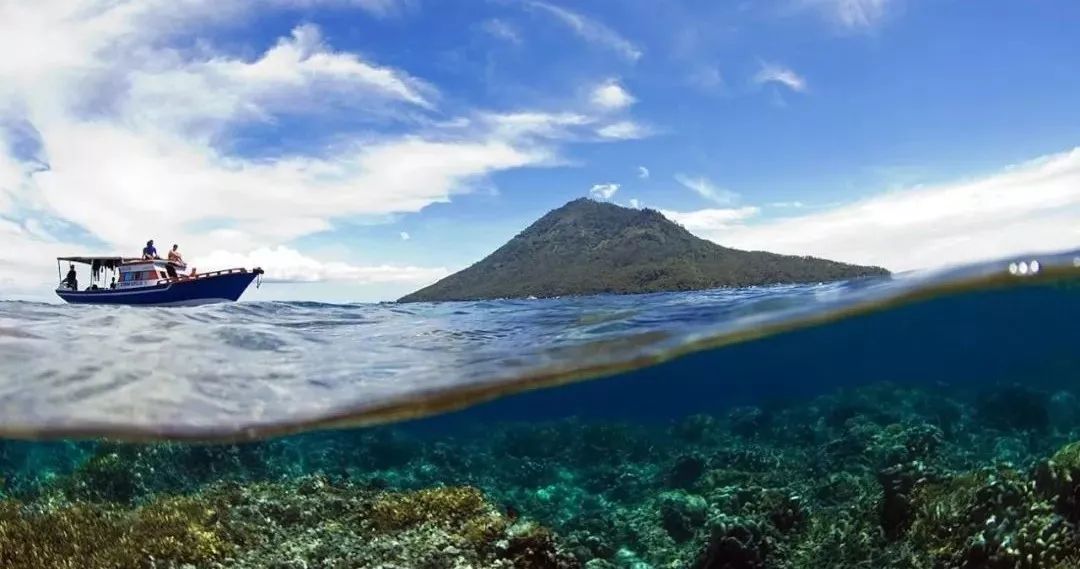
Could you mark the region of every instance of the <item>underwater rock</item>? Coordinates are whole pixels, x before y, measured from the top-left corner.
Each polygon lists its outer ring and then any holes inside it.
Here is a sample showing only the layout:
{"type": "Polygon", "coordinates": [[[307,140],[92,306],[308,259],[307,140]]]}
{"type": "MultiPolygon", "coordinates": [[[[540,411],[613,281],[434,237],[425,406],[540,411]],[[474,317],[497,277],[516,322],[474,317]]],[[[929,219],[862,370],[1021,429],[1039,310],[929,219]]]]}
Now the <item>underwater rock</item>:
{"type": "Polygon", "coordinates": [[[671,429],[671,434],[677,438],[681,439],[688,442],[700,442],[705,438],[707,434],[715,430],[716,426],[716,420],[712,416],[700,414],[695,414],[687,417],[675,424],[671,429]]]}
{"type": "Polygon", "coordinates": [[[708,541],[689,569],[766,569],[766,556],[769,551],[769,543],[761,528],[751,522],[732,518],[722,517],[714,522],[708,541]]]}
{"type": "Polygon", "coordinates": [[[581,569],[581,564],[577,559],[562,552],[556,542],[555,537],[549,530],[533,523],[522,523],[511,527],[507,533],[506,545],[499,547],[500,557],[511,561],[513,567],[544,569],[581,569]]]}
{"type": "Polygon", "coordinates": [[[685,455],[677,458],[675,463],[669,472],[667,478],[667,484],[673,488],[686,489],[691,487],[700,479],[706,468],[706,463],[704,459],[697,455],[685,455]]]}
{"type": "Polygon", "coordinates": [[[1049,400],[1048,409],[1049,418],[1051,425],[1056,431],[1064,433],[1078,427],[1080,423],[1080,401],[1075,394],[1069,391],[1061,390],[1053,394],[1049,400]]]}
{"type": "Polygon", "coordinates": [[[881,470],[878,475],[883,494],[880,510],[880,525],[886,536],[894,540],[900,538],[907,530],[913,521],[914,515],[913,492],[919,486],[927,482],[930,474],[928,467],[919,460],[892,466],[881,470]]]}
{"type": "Polygon", "coordinates": [[[663,527],[670,537],[677,542],[689,541],[706,520],[708,505],[703,497],[679,491],[673,492],[666,492],[660,496],[660,514],[663,527]]]}
{"type": "Polygon", "coordinates": [[[1005,431],[1012,430],[1044,433],[1050,425],[1049,398],[1046,394],[1022,385],[1012,385],[982,393],[976,401],[976,417],[987,426],[1005,431]]]}
{"type": "Polygon", "coordinates": [[[868,449],[880,466],[889,466],[907,462],[919,461],[924,462],[930,461],[939,450],[944,440],[944,434],[938,426],[923,423],[912,425],[891,424],[875,434],[868,449]]]}
{"type": "Polygon", "coordinates": [[[1036,486],[1042,495],[1052,500],[1055,504],[1056,511],[1070,522],[1074,524],[1080,524],[1080,440],[1064,447],[1048,460],[1042,462],[1035,468],[1034,477],[1036,486]]]}
{"type": "Polygon", "coordinates": [[[752,438],[761,435],[769,426],[771,422],[771,416],[760,408],[755,406],[747,406],[743,407],[737,407],[729,412],[727,418],[729,429],[734,434],[747,438],[752,438]]]}

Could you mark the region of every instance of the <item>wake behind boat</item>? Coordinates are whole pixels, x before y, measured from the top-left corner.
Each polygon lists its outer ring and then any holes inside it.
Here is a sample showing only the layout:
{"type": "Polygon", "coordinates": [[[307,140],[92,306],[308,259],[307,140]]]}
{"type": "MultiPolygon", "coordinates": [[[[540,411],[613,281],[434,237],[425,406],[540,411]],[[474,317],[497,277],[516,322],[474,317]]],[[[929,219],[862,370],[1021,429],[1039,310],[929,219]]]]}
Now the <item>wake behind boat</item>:
{"type": "Polygon", "coordinates": [[[237,301],[251,282],[263,274],[263,270],[257,267],[252,269],[234,268],[202,273],[178,274],[175,263],[160,259],[125,258],[117,256],[103,256],[99,257],[77,256],[73,257],[57,257],[59,274],[62,261],[72,263],[68,276],[61,281],[56,290],[57,295],[66,302],[76,304],[167,305],[195,305],[237,301]],[[90,269],[90,283],[83,291],[79,289],[74,267],[75,263],[88,265],[90,269]]]}

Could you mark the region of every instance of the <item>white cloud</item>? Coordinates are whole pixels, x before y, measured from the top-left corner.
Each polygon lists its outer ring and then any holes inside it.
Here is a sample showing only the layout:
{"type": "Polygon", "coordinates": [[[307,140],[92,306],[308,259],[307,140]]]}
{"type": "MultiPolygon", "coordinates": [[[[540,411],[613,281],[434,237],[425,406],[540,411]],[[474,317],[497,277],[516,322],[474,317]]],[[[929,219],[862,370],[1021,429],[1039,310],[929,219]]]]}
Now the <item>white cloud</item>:
{"type": "Polygon", "coordinates": [[[609,49],[632,61],[638,60],[642,54],[641,50],[632,43],[602,24],[571,10],[540,1],[528,1],[526,5],[552,16],[558,21],[569,28],[580,37],[586,41],[609,49]]]}
{"type": "Polygon", "coordinates": [[[801,7],[816,9],[822,12],[842,28],[856,30],[866,30],[875,28],[886,18],[890,5],[896,4],[896,0],[797,0],[796,4],[801,7]]]}
{"type": "Polygon", "coordinates": [[[890,192],[833,209],[756,223],[732,223],[730,219],[710,220],[708,214],[684,213],[681,223],[702,236],[728,246],[831,258],[843,261],[879,265],[894,270],[928,268],[1033,252],[1071,249],[1080,246],[1080,148],[1013,166],[993,175],[952,183],[890,192]]]}
{"type": "Polygon", "coordinates": [[[509,23],[497,18],[493,18],[485,21],[480,26],[483,31],[496,38],[517,45],[522,44],[522,39],[518,30],[509,23]]]}
{"type": "Polygon", "coordinates": [[[705,209],[687,212],[681,212],[666,210],[660,210],[663,215],[681,225],[692,232],[701,232],[708,233],[730,228],[739,223],[757,216],[760,212],[760,208],[748,206],[737,208],[721,208],[705,209]]]}
{"type": "Polygon", "coordinates": [[[644,166],[638,166],[638,179],[648,179],[650,176],[650,172],[648,168],[644,166]]]}
{"type": "Polygon", "coordinates": [[[734,192],[719,187],[703,176],[693,177],[682,174],[676,174],[675,179],[678,183],[691,190],[703,198],[718,204],[723,205],[731,204],[738,200],[738,194],[734,192]]]}
{"type": "Polygon", "coordinates": [[[627,120],[608,124],[596,130],[597,134],[603,138],[615,140],[629,140],[645,138],[650,135],[649,129],[635,122],[627,120]]]}
{"type": "Polygon", "coordinates": [[[772,202],[768,204],[768,206],[778,208],[801,208],[806,207],[804,203],[800,201],[782,201],[780,202],[772,202]]]}
{"type": "Polygon", "coordinates": [[[639,209],[641,208],[641,204],[639,200],[635,198],[633,198],[629,200],[629,206],[634,209],[639,209]]]}
{"type": "Polygon", "coordinates": [[[411,239],[411,235],[407,232],[403,231],[399,233],[400,240],[407,241],[411,239]]]}
{"type": "Polygon", "coordinates": [[[604,109],[613,110],[623,109],[633,104],[636,100],[631,94],[616,81],[610,80],[598,86],[592,91],[591,98],[592,103],[597,106],[604,109]]]}
{"type": "Polygon", "coordinates": [[[317,260],[288,247],[279,246],[272,248],[259,248],[247,254],[238,254],[220,250],[189,260],[188,265],[201,270],[205,267],[261,267],[266,270],[265,279],[269,282],[348,282],[356,284],[398,283],[422,286],[432,283],[450,273],[447,269],[389,265],[359,266],[341,262],[317,260]]]}
{"type": "Polygon", "coordinates": [[[753,78],[754,84],[763,85],[770,83],[774,83],[782,85],[795,92],[807,92],[807,84],[804,78],[791,69],[781,65],[772,63],[762,62],[759,70],[753,78]]]}
{"type": "Polygon", "coordinates": [[[613,183],[606,183],[604,184],[595,184],[590,188],[589,193],[592,198],[602,200],[610,200],[619,189],[621,184],[613,183]]]}
{"type": "MultiPolygon", "coordinates": [[[[199,38],[204,27],[221,24],[240,25],[255,9],[240,0],[188,0],[181,5],[165,0],[44,0],[32,3],[0,2],[0,108],[0,121],[23,123],[41,146],[35,157],[17,155],[0,129],[0,217],[23,219],[6,230],[0,272],[4,279],[51,281],[51,275],[13,260],[13,250],[34,259],[60,254],[133,252],[148,238],[182,243],[190,257],[210,250],[249,251],[286,244],[298,237],[333,228],[338,219],[363,219],[416,211],[483,184],[483,178],[497,171],[558,163],[558,141],[595,139],[593,119],[569,112],[470,113],[475,120],[438,117],[438,91],[408,73],[330,47],[314,25],[301,25],[259,54],[223,52],[199,38]],[[270,155],[248,156],[231,152],[231,135],[252,122],[272,128],[285,117],[336,124],[339,117],[381,117],[410,127],[386,134],[349,127],[324,129],[331,143],[312,144],[309,151],[266,151],[270,155]],[[90,233],[95,250],[49,237],[49,229],[70,223],[90,233]]],[[[382,275],[388,273],[324,263],[314,274],[382,275]]],[[[291,139],[289,148],[304,147],[291,139]]]]}

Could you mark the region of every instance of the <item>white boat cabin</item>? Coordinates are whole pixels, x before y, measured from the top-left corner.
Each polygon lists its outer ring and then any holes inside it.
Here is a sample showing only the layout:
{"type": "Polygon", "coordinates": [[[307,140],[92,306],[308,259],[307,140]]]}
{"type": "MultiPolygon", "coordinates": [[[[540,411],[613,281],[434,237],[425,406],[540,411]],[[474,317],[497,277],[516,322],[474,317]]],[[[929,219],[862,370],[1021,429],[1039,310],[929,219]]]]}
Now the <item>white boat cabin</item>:
{"type": "Polygon", "coordinates": [[[178,267],[166,260],[113,257],[59,257],[58,262],[58,273],[63,277],[57,290],[114,290],[153,286],[165,280],[183,278],[188,276],[180,272],[186,267],[178,267]],[[74,268],[77,264],[89,266],[89,273],[75,269],[75,281],[69,280],[70,274],[63,276],[62,265],[66,261],[74,268]]]}

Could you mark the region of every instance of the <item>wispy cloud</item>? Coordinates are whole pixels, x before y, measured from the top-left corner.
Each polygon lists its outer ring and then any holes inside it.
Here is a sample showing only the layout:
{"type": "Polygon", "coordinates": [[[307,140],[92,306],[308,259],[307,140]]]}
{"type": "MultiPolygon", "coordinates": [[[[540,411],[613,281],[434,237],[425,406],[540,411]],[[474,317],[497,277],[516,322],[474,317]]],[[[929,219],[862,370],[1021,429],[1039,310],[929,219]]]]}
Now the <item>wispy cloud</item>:
{"type": "Polygon", "coordinates": [[[592,103],[598,107],[609,110],[614,110],[623,109],[633,104],[636,100],[624,87],[614,80],[609,80],[594,88],[590,98],[592,103]]]}
{"type": "Polygon", "coordinates": [[[762,61],[759,70],[752,79],[755,84],[762,85],[773,83],[781,85],[795,92],[807,92],[807,83],[805,79],[793,70],[782,65],[762,61]]]}
{"type": "Polygon", "coordinates": [[[638,60],[642,55],[642,51],[632,43],[606,26],[577,12],[545,2],[534,0],[526,1],[525,5],[550,16],[569,28],[580,37],[586,41],[613,51],[625,58],[634,61],[638,60]]]}
{"type": "Polygon", "coordinates": [[[719,187],[703,176],[693,177],[682,174],[676,174],[675,179],[678,183],[693,191],[701,197],[708,200],[721,205],[731,204],[737,201],[739,197],[737,193],[719,187]]]}
{"type": "Polygon", "coordinates": [[[481,25],[482,30],[492,36],[501,40],[517,45],[522,44],[522,39],[520,34],[516,27],[501,19],[494,18],[484,21],[481,25]]]}
{"type": "Polygon", "coordinates": [[[271,0],[270,4],[276,4],[280,6],[289,6],[306,8],[335,5],[356,7],[366,11],[377,17],[387,17],[398,16],[417,7],[415,0],[271,0]]]}
{"type": "Polygon", "coordinates": [[[716,94],[724,94],[727,90],[727,84],[719,68],[714,65],[706,65],[698,68],[688,76],[687,81],[690,85],[704,92],[716,94]]]}
{"type": "Polygon", "coordinates": [[[399,233],[400,240],[407,241],[411,239],[411,235],[407,232],[403,231],[399,233]]]}
{"type": "Polygon", "coordinates": [[[731,217],[710,218],[710,214],[690,211],[674,217],[697,234],[728,246],[824,257],[851,262],[880,265],[895,270],[926,268],[1040,251],[1066,250],[1080,246],[1080,147],[1064,153],[1039,158],[983,177],[946,184],[889,192],[850,204],[796,216],[751,223],[732,223],[731,217]]]}
{"type": "Polygon", "coordinates": [[[817,10],[841,27],[850,30],[871,30],[880,25],[887,17],[890,7],[898,3],[897,0],[796,0],[796,7],[817,10]]]}
{"type": "Polygon", "coordinates": [[[610,200],[620,188],[620,184],[614,183],[606,183],[602,184],[596,184],[591,187],[588,194],[595,199],[610,200]]]}
{"type": "Polygon", "coordinates": [[[632,121],[621,121],[609,124],[597,129],[597,134],[603,138],[614,140],[629,140],[645,138],[651,134],[650,130],[644,126],[632,121]]]}
{"type": "Polygon", "coordinates": [[[638,179],[648,179],[650,176],[650,172],[648,168],[644,166],[638,166],[637,171],[638,169],[638,179]]]}

